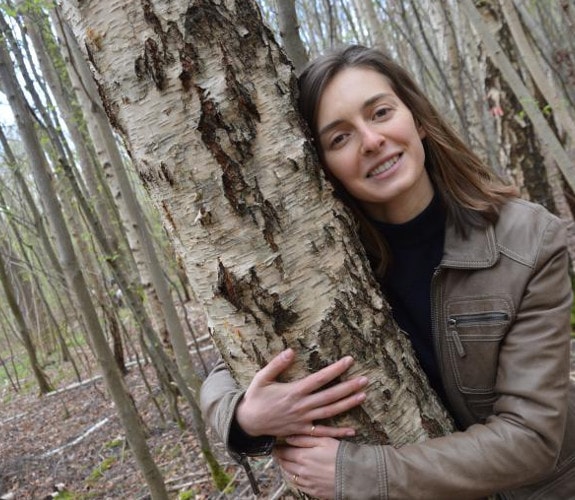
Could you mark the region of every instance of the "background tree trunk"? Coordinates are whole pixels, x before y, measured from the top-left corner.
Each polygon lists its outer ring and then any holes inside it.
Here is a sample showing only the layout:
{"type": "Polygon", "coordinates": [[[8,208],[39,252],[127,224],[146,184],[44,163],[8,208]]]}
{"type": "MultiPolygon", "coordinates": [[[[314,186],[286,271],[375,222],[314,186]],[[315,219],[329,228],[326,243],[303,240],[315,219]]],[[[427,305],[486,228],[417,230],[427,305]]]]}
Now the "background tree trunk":
{"type": "Polygon", "coordinates": [[[308,61],[307,52],[302,42],[300,35],[299,24],[295,4],[295,0],[276,0],[275,2],[277,7],[280,33],[282,38],[284,47],[296,70],[300,71],[308,61]]]}
{"type": "Polygon", "coordinates": [[[0,246],[0,282],[2,285],[6,299],[17,324],[20,335],[20,339],[25,347],[30,363],[33,372],[37,382],[40,395],[45,394],[53,390],[52,386],[41,367],[37,355],[37,351],[32,339],[32,334],[24,318],[17,302],[13,288],[7,272],[3,256],[2,255],[3,250],[0,246]]]}
{"type": "Polygon", "coordinates": [[[288,60],[275,43],[252,1],[235,2],[232,6],[203,0],[191,2],[91,0],[80,2],[64,2],[64,12],[91,61],[108,116],[123,137],[141,177],[160,211],[181,255],[194,290],[207,310],[212,337],[242,386],[279,351],[289,345],[301,353],[290,377],[313,371],[351,352],[357,361],[350,375],[364,374],[371,380],[366,403],[355,414],[354,426],[362,425],[361,439],[398,444],[417,441],[448,432],[451,427],[445,413],[429,389],[405,336],[399,333],[371,274],[351,218],[333,197],[323,178],[314,152],[302,133],[300,119],[294,108],[294,75],[288,60]]]}

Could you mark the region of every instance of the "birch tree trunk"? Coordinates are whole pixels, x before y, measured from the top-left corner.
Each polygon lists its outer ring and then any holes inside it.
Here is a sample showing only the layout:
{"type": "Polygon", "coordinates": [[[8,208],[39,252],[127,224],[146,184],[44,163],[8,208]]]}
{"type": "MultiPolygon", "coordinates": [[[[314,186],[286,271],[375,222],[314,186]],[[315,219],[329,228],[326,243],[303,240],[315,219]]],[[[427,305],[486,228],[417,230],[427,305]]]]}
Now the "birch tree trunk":
{"type": "Polygon", "coordinates": [[[313,149],[305,137],[294,103],[295,81],[291,65],[264,25],[253,2],[145,0],[127,3],[120,0],[63,1],[64,12],[92,64],[109,119],[123,137],[141,177],[160,211],[177,247],[197,295],[206,310],[213,339],[241,386],[247,384],[257,370],[288,345],[299,353],[296,365],[286,378],[299,377],[352,352],[357,361],[349,376],[364,374],[371,380],[366,403],[350,417],[361,432],[360,440],[398,445],[448,433],[451,424],[428,386],[405,336],[399,333],[373,278],[349,214],[337,203],[322,176],[313,149]]]}
{"type": "Polygon", "coordinates": [[[308,60],[307,52],[300,36],[299,29],[299,24],[295,4],[295,0],[275,0],[278,12],[278,19],[280,27],[280,32],[284,45],[286,51],[294,65],[295,69],[299,71],[304,67],[308,60]]]}

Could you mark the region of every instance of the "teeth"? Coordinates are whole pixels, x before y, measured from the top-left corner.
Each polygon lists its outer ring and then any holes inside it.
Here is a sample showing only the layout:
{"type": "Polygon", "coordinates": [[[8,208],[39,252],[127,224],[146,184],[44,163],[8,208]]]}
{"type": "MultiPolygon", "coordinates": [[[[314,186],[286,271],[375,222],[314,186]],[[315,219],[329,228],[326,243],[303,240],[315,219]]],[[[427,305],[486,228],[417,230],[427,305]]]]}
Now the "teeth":
{"type": "Polygon", "coordinates": [[[375,176],[384,172],[389,169],[398,161],[399,157],[399,155],[397,155],[380,165],[370,172],[368,173],[368,177],[370,177],[375,176]]]}

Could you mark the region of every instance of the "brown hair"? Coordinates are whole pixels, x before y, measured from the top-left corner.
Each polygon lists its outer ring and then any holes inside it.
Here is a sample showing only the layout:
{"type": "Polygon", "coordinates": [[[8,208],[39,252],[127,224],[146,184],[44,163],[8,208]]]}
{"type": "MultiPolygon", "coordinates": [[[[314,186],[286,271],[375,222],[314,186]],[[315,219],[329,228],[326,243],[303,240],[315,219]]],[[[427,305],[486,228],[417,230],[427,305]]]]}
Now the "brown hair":
{"type": "MultiPolygon", "coordinates": [[[[466,237],[469,226],[482,227],[497,220],[501,207],[507,199],[517,195],[517,189],[506,183],[479,159],[440,115],[415,82],[409,73],[380,50],[354,45],[322,55],[309,63],[303,70],[299,78],[299,105],[301,114],[310,127],[321,159],[322,155],[317,129],[317,117],[320,98],[325,88],[334,77],[345,68],[359,67],[372,69],[385,76],[394,92],[411,112],[416,122],[425,132],[423,143],[425,154],[425,166],[446,210],[449,219],[459,233],[466,237]]],[[[338,195],[354,213],[358,219],[360,236],[377,275],[382,276],[385,272],[388,262],[388,248],[381,234],[361,209],[357,202],[325,168],[326,174],[333,184],[338,195]]]]}

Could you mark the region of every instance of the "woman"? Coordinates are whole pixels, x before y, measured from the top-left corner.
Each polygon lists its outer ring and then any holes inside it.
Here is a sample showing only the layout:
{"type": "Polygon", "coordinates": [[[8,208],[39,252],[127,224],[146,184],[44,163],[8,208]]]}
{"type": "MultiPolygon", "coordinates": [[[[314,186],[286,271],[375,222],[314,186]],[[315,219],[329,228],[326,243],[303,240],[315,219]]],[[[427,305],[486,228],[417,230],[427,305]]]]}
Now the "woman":
{"type": "Polygon", "coordinates": [[[221,363],[207,379],[202,392],[203,409],[232,452],[249,454],[268,450],[275,436],[285,438],[286,445],[275,447],[274,454],[286,478],[305,493],[320,498],[466,499],[498,494],[502,498],[575,499],[575,386],[569,377],[571,290],[563,224],[541,207],[518,199],[515,190],[498,179],[469,149],[446,124],[406,72],[377,50],[354,46],[323,56],[309,64],[300,77],[300,108],[311,129],[323,165],[341,197],[355,213],[359,221],[362,240],[397,322],[410,336],[421,365],[458,425],[458,433],[403,447],[356,445],[342,439],[353,434],[353,430],[314,425],[315,420],[337,414],[363,402],[366,379],[358,378],[319,390],[329,381],[343,373],[353,361],[348,357],[302,380],[283,385],[275,380],[292,362],[295,354],[290,350],[281,353],[256,375],[245,393],[238,389],[221,363]]]}

